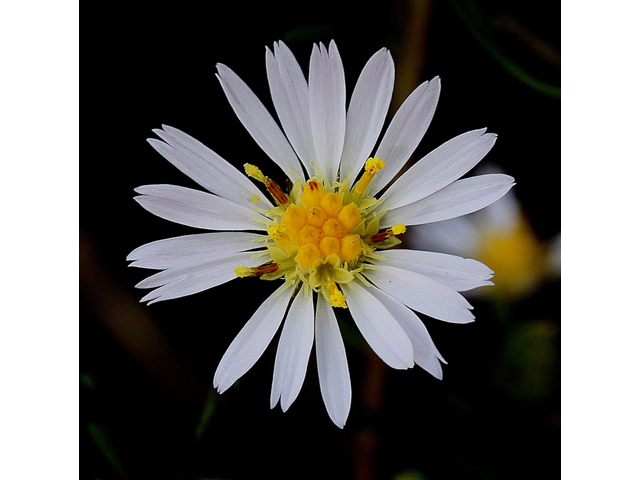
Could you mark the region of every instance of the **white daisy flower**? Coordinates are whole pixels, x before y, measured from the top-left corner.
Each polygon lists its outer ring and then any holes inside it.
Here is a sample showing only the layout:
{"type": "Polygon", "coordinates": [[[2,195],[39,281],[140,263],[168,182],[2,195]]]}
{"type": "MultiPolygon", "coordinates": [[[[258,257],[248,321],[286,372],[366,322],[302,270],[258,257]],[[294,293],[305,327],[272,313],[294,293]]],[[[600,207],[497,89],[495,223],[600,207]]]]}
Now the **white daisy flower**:
{"type": "Polygon", "coordinates": [[[162,270],[139,283],[137,287],[154,289],[141,300],[151,303],[197,293],[239,277],[257,277],[274,283],[274,291],[243,327],[220,361],[213,382],[221,394],[254,365],[284,322],[277,349],[271,395],[271,408],[279,403],[285,412],[300,392],[314,342],[322,397],[333,422],[342,429],[350,409],[351,389],[345,349],[333,308],[347,308],[364,338],[381,359],[394,369],[407,369],[416,364],[441,379],[443,359],[415,311],[449,323],[473,322],[472,307],[459,292],[490,284],[493,271],[477,261],[440,253],[388,248],[400,244],[398,237],[409,226],[449,219],[481,209],[503,196],[514,185],[512,176],[497,174],[460,179],[490,151],[497,137],[481,129],[458,135],[418,161],[380,196],[413,153],[431,122],[440,93],[440,81],[437,77],[418,86],[396,113],[372,156],[391,100],[395,68],[388,49],[380,49],[364,66],[346,109],[346,90],[343,67],[335,42],[327,48],[320,43],[312,48],[308,82],[289,48],[281,41],[266,51],[267,80],[281,127],[247,85],[228,66],[217,64],[218,78],[235,113],[259,146],[291,180],[292,186],[287,193],[256,166],[245,164],[245,175],[201,143],[177,129],[165,125],[149,143],[170,162],[209,192],[171,185],[149,185],[136,188],[138,202],[151,213],[177,223],[212,231],[157,241],[139,247],[128,256],[132,266],[162,270]]]}

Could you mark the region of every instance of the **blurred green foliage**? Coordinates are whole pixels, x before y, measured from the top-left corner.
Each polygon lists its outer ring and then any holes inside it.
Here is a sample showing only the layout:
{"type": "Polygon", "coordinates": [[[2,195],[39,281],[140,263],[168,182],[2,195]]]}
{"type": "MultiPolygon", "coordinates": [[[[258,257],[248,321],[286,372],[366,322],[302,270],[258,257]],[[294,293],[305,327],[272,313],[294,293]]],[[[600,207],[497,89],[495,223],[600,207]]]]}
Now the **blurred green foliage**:
{"type": "Polygon", "coordinates": [[[482,11],[479,4],[474,0],[449,0],[457,13],[469,31],[473,36],[500,65],[510,74],[535,90],[554,98],[560,98],[560,87],[543,81],[528,71],[512,57],[507,54],[499,41],[497,40],[490,22],[482,11]]]}
{"type": "Polygon", "coordinates": [[[534,320],[519,325],[509,326],[506,331],[501,366],[495,370],[495,381],[506,394],[518,400],[529,402],[541,401],[549,397],[556,385],[558,378],[556,368],[559,362],[558,351],[558,329],[553,322],[542,320],[534,320]]]}

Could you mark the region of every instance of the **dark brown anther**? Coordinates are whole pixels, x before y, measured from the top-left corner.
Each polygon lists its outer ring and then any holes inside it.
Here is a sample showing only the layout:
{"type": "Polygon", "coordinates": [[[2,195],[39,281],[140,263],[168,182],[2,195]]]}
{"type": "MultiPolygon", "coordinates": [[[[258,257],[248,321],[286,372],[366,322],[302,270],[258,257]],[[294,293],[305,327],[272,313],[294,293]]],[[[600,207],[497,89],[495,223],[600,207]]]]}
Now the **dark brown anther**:
{"type": "Polygon", "coordinates": [[[289,201],[286,195],[282,190],[277,183],[268,177],[264,177],[264,182],[265,186],[274,199],[278,205],[285,206],[289,203],[289,201]]]}
{"type": "Polygon", "coordinates": [[[369,238],[369,243],[374,244],[381,242],[387,239],[392,236],[393,236],[393,233],[391,229],[386,230],[373,235],[369,238]]]}
{"type": "Polygon", "coordinates": [[[276,272],[279,269],[279,265],[276,263],[272,263],[261,266],[252,268],[252,275],[255,276],[263,275],[263,274],[276,272]]]}

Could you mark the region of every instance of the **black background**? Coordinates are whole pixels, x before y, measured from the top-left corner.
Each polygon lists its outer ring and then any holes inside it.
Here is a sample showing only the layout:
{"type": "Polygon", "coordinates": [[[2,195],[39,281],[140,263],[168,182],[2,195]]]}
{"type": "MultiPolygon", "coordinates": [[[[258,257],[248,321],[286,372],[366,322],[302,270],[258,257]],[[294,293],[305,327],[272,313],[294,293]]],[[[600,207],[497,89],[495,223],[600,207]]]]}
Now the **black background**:
{"type": "MultiPolygon", "coordinates": [[[[402,472],[417,479],[482,479],[549,478],[559,475],[559,383],[557,362],[546,375],[549,387],[543,396],[527,397],[504,378],[509,331],[528,320],[541,319],[559,328],[559,282],[547,282],[531,297],[518,302],[511,310],[509,326],[499,319],[490,305],[474,301],[477,322],[463,327],[424,319],[440,351],[448,361],[441,382],[421,370],[394,371],[375,358],[346,320],[341,325],[346,339],[354,399],[345,430],[337,429],[328,418],[320,397],[313,355],[300,396],[286,414],[268,408],[275,341],[252,370],[224,395],[211,394],[213,373],[226,347],[273,287],[257,280],[235,281],[197,295],[146,306],[137,302],[145,294],[133,287],[149,272],[127,268],[126,254],[143,243],[194,231],[149,215],[132,200],[134,187],[158,182],[197,187],[161,157],[145,141],[162,123],[174,126],[194,136],[234,164],[270,162],[235,117],[215,77],[215,63],[228,64],[271,109],[264,63],[265,46],[284,39],[306,70],[313,42],[336,40],[345,68],[348,93],[368,58],[383,46],[389,48],[398,67],[413,39],[406,40],[416,2],[323,2],[312,7],[299,3],[125,4],[111,3],[84,13],[82,57],[83,61],[80,238],[81,478],[114,478],[249,479],[271,475],[281,478],[392,478],[402,472]],[[213,411],[207,422],[199,422],[206,404],[213,411]]],[[[488,159],[516,178],[516,192],[540,241],[550,241],[560,230],[559,98],[534,88],[512,73],[472,34],[455,5],[470,13],[470,2],[434,1],[426,4],[427,24],[421,35],[425,50],[417,52],[417,83],[440,75],[443,87],[436,115],[414,158],[418,158],[457,134],[484,126],[500,136],[488,159]]],[[[559,64],[536,56],[530,44],[498,27],[500,19],[511,18],[559,51],[559,5],[554,2],[520,3],[492,0],[481,4],[482,17],[504,56],[547,84],[559,86],[559,64]]],[[[558,339],[554,338],[552,359],[557,359],[558,339]]],[[[264,171],[278,177],[274,167],[264,171]]]]}

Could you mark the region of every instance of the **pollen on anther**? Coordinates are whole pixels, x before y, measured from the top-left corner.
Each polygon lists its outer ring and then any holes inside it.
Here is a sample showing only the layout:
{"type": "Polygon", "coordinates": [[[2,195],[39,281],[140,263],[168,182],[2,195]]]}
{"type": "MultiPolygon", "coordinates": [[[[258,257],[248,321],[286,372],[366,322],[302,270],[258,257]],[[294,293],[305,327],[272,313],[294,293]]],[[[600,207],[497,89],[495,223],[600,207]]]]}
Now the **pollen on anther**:
{"type": "Polygon", "coordinates": [[[346,301],[346,296],[338,288],[334,282],[327,284],[328,293],[329,291],[331,305],[334,307],[347,308],[346,301]]]}
{"type": "Polygon", "coordinates": [[[400,222],[396,225],[395,225],[392,227],[391,228],[393,235],[398,235],[406,232],[406,228],[405,225],[400,222]]]}
{"type": "Polygon", "coordinates": [[[265,177],[261,170],[256,166],[248,163],[246,163],[245,165],[244,163],[244,168],[246,175],[262,183],[264,183],[265,179],[265,177]]]}
{"type": "Polygon", "coordinates": [[[234,271],[234,272],[238,277],[243,278],[250,276],[252,276],[251,271],[252,269],[248,267],[244,266],[238,266],[234,271]]]}
{"type": "Polygon", "coordinates": [[[268,230],[268,234],[274,241],[278,245],[285,245],[290,243],[287,234],[287,227],[283,224],[278,224],[271,226],[268,230]]]}
{"type": "Polygon", "coordinates": [[[376,173],[381,169],[385,167],[385,162],[380,160],[378,156],[374,158],[370,158],[366,161],[365,166],[365,170],[362,176],[354,186],[353,190],[358,194],[362,194],[368,186],[371,181],[376,173]]]}
{"type": "Polygon", "coordinates": [[[271,263],[257,267],[250,268],[245,266],[239,266],[233,271],[237,276],[243,278],[251,276],[259,276],[268,273],[273,273],[278,271],[280,267],[279,264],[275,263],[271,263]]]}
{"type": "Polygon", "coordinates": [[[378,156],[374,158],[370,158],[366,161],[365,166],[365,170],[370,173],[374,174],[376,173],[381,169],[385,167],[385,162],[380,160],[378,156]]]}

